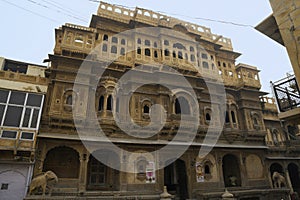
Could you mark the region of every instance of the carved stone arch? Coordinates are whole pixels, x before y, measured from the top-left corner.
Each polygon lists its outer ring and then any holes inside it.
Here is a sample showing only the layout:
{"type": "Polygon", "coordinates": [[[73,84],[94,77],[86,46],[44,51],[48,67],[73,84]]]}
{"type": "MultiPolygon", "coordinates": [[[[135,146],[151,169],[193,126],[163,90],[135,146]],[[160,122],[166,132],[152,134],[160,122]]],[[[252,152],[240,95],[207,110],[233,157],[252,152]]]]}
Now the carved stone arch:
{"type": "Polygon", "coordinates": [[[211,123],[212,119],[213,120],[212,118],[213,108],[208,106],[205,106],[203,110],[204,114],[203,112],[204,116],[204,122],[207,124],[211,123]]]}
{"type": "Polygon", "coordinates": [[[139,101],[143,104],[145,102],[147,102],[151,104],[155,104],[154,103],[153,99],[146,97],[144,98],[143,98],[139,101]]]}
{"type": "Polygon", "coordinates": [[[241,186],[242,181],[241,179],[240,162],[241,164],[239,157],[234,154],[230,153],[223,156],[222,161],[223,176],[224,180],[225,187],[234,187],[241,186]]]}
{"type": "Polygon", "coordinates": [[[262,127],[262,117],[260,113],[259,115],[259,113],[255,111],[251,111],[251,117],[252,121],[253,129],[260,130],[262,127]]]}
{"type": "Polygon", "coordinates": [[[260,156],[255,154],[250,154],[246,156],[245,161],[246,168],[247,174],[249,179],[258,179],[263,178],[264,174],[264,169],[262,161],[260,156]]]}
{"type": "Polygon", "coordinates": [[[145,181],[147,177],[146,176],[146,168],[148,163],[147,159],[143,156],[139,156],[141,157],[138,157],[135,163],[135,166],[136,178],[141,181],[145,181]]]}
{"type": "Polygon", "coordinates": [[[106,94],[106,87],[105,89],[104,85],[99,85],[96,91],[96,96],[99,97],[102,95],[106,94]]]}
{"type": "Polygon", "coordinates": [[[238,118],[238,112],[239,108],[237,104],[235,103],[237,102],[231,102],[231,104],[229,104],[229,112],[231,119],[231,120],[233,124],[234,128],[238,128],[239,121],[238,118]]]}
{"type": "Polygon", "coordinates": [[[47,171],[50,170],[54,172],[59,178],[78,178],[79,176],[80,160],[80,152],[76,148],[64,145],[58,145],[54,147],[49,149],[48,150],[46,154],[43,167],[43,171],[47,171]]]}
{"type": "Polygon", "coordinates": [[[168,18],[166,17],[162,17],[164,18],[160,18],[158,23],[159,23],[160,26],[168,26],[169,24],[168,18]]]}
{"type": "Polygon", "coordinates": [[[274,144],[277,145],[279,144],[279,139],[281,135],[280,134],[279,130],[276,128],[271,128],[271,132],[272,138],[274,144]]]}
{"type": "Polygon", "coordinates": [[[78,97],[78,93],[73,90],[73,88],[66,88],[65,90],[64,88],[63,99],[64,104],[67,104],[72,105],[75,100],[76,102],[76,100],[78,97]]]}
{"type": "Polygon", "coordinates": [[[287,168],[289,175],[291,183],[291,185],[294,191],[295,192],[299,193],[300,191],[300,185],[299,168],[299,164],[295,162],[290,162],[287,167],[287,168]]]}
{"type": "Polygon", "coordinates": [[[186,50],[186,48],[182,43],[178,42],[173,44],[173,49],[186,50]]]}
{"type": "Polygon", "coordinates": [[[181,32],[187,34],[188,32],[187,28],[185,26],[181,24],[177,24],[173,26],[173,30],[181,32]]]}
{"type": "Polygon", "coordinates": [[[226,96],[227,104],[229,104],[229,105],[236,102],[235,99],[234,95],[233,95],[229,93],[227,93],[226,96]]]}
{"type": "Polygon", "coordinates": [[[214,163],[209,159],[204,159],[203,161],[203,165],[204,177],[207,181],[208,180],[212,179],[213,175],[213,171],[214,163]]]}
{"type": "Polygon", "coordinates": [[[192,96],[190,92],[182,90],[183,89],[174,89],[176,90],[172,90],[172,95],[173,93],[172,99],[174,103],[174,113],[177,113],[175,112],[176,108],[176,99],[183,98],[187,101],[188,105],[188,108],[185,109],[189,109],[189,111],[190,115],[194,115],[197,114],[196,111],[196,109],[190,109],[196,106],[198,106],[198,102],[194,102],[192,96]]]}
{"type": "Polygon", "coordinates": [[[109,83],[111,84],[105,85],[105,87],[108,93],[112,94],[114,92],[115,88],[115,84],[113,83],[109,83]]]}
{"type": "Polygon", "coordinates": [[[75,147],[71,145],[62,145],[58,144],[53,146],[52,146],[45,149],[45,156],[46,156],[48,152],[56,148],[63,147],[70,148],[74,150],[75,151],[80,155],[81,152],[80,149],[75,147]]]}
{"type": "Polygon", "coordinates": [[[117,81],[117,79],[109,75],[107,76],[102,77],[99,83],[100,84],[104,86],[106,88],[112,87],[115,88],[117,81]]]}

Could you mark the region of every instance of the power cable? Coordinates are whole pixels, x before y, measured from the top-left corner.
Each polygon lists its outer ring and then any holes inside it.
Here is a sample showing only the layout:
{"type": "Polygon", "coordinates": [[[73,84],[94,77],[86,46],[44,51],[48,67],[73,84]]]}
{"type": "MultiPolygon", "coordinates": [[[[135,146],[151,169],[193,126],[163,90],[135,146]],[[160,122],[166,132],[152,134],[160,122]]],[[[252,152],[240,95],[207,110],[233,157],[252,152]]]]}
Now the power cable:
{"type": "Polygon", "coordinates": [[[23,7],[10,2],[6,0],[0,0],[2,1],[13,6],[26,11],[30,13],[45,19],[49,20],[53,22],[59,23],[59,21],[52,19],[46,16],[42,15],[38,13],[23,7]]]}
{"type": "Polygon", "coordinates": [[[53,10],[59,13],[75,19],[83,22],[87,23],[88,21],[84,19],[82,19],[73,15],[65,13],[59,10],[55,9],[53,9],[50,7],[40,3],[33,0],[26,0],[29,2],[44,8],[51,10],[53,10]]]}
{"type": "Polygon", "coordinates": [[[84,17],[82,15],[78,15],[78,11],[75,10],[67,7],[64,7],[66,6],[62,4],[52,0],[40,0],[51,5],[66,12],[70,14],[78,17],[83,19],[84,17]]]}

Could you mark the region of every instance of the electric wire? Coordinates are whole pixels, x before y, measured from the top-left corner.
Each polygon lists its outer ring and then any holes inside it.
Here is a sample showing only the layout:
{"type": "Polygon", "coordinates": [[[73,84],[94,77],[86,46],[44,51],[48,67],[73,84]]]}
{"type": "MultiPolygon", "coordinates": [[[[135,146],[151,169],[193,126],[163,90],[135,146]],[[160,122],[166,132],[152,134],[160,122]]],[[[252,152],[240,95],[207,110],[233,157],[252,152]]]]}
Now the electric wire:
{"type": "Polygon", "coordinates": [[[81,15],[78,15],[78,11],[75,10],[65,6],[65,5],[62,4],[58,2],[51,0],[40,0],[42,1],[57,8],[62,10],[70,14],[82,19],[85,18],[81,15]]]}
{"type": "Polygon", "coordinates": [[[18,5],[13,3],[6,0],[0,0],[2,1],[13,6],[28,12],[35,15],[48,20],[54,22],[58,23],[60,22],[56,20],[40,14],[31,10],[18,5]]]}
{"type": "Polygon", "coordinates": [[[86,20],[75,16],[67,13],[65,11],[57,10],[59,9],[54,9],[50,7],[45,5],[33,0],[26,0],[29,2],[38,6],[51,10],[56,11],[56,12],[67,16],[83,22],[87,22],[85,23],[89,22],[86,20]]]}

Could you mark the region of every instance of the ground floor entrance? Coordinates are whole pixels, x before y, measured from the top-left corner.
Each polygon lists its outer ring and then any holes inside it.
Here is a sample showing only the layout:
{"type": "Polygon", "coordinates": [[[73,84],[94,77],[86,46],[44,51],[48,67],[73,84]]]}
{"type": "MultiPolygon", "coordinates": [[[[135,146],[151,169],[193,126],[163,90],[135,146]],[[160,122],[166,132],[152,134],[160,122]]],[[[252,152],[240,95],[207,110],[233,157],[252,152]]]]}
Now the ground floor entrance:
{"type": "Polygon", "coordinates": [[[188,190],[187,185],[188,185],[187,181],[186,166],[184,161],[179,159],[176,161],[164,168],[164,185],[167,186],[168,191],[172,194],[176,195],[178,197],[182,200],[184,200],[188,198],[188,190]]]}

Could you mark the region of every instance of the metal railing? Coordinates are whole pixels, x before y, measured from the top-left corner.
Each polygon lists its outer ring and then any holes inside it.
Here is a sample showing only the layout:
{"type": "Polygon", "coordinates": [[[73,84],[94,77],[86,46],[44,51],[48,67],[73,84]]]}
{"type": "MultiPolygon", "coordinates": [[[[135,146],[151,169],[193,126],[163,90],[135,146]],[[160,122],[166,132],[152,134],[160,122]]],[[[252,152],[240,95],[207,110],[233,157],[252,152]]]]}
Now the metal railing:
{"type": "Polygon", "coordinates": [[[298,85],[296,79],[294,75],[291,75],[287,77],[272,84],[273,89],[277,104],[280,112],[284,112],[290,110],[300,107],[300,94],[298,85]]]}

